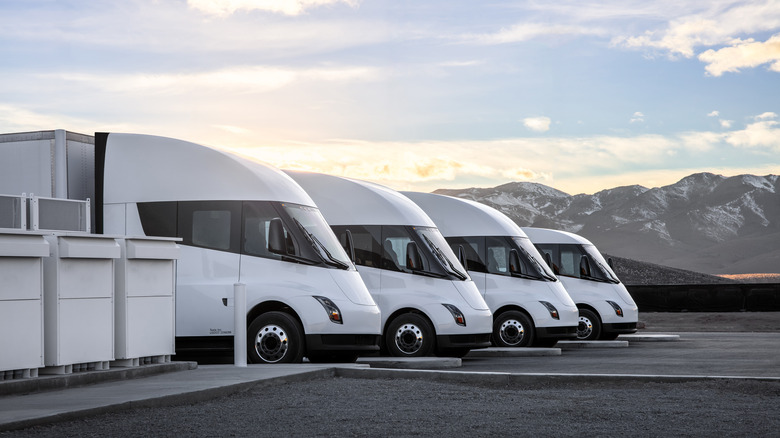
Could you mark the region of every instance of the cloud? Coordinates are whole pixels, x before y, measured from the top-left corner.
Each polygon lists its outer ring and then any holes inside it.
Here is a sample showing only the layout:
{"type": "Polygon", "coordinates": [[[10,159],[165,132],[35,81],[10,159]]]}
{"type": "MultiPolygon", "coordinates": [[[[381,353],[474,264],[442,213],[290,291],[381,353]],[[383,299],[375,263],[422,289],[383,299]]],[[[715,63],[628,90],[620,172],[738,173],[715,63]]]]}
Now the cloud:
{"type": "Polygon", "coordinates": [[[641,112],[635,112],[630,120],[630,123],[644,122],[644,114],[641,112]]]}
{"type": "Polygon", "coordinates": [[[341,3],[347,4],[352,7],[357,7],[359,2],[355,0],[187,0],[187,4],[191,8],[198,10],[207,14],[222,17],[231,15],[238,11],[252,11],[256,10],[294,16],[301,14],[310,8],[341,3]]]}
{"type": "Polygon", "coordinates": [[[707,114],[708,117],[718,117],[719,115],[719,111],[715,110],[707,114]]]}
{"type": "Polygon", "coordinates": [[[46,73],[38,76],[50,80],[57,80],[65,82],[87,84],[91,87],[113,92],[134,94],[139,92],[171,94],[200,94],[211,91],[230,92],[245,94],[266,92],[283,88],[295,82],[339,82],[376,79],[378,73],[376,69],[369,67],[335,67],[295,69],[282,67],[258,66],[245,66],[190,73],[167,73],[153,74],[143,73],[117,74],[67,73],[46,73]]]}
{"type": "Polygon", "coordinates": [[[780,122],[773,120],[763,120],[750,124],[743,130],[728,132],[724,137],[726,142],[736,147],[755,149],[764,149],[770,152],[780,153],[780,128],[776,127],[780,124],[780,122]]]}
{"type": "Polygon", "coordinates": [[[545,132],[550,129],[551,119],[548,117],[542,116],[537,117],[531,117],[523,119],[523,124],[529,129],[536,132],[545,132]]]}
{"type": "Polygon", "coordinates": [[[773,112],[765,112],[761,114],[754,117],[755,120],[769,120],[777,118],[777,114],[773,112]]]}
{"type": "Polygon", "coordinates": [[[780,27],[780,8],[775,0],[764,0],[743,2],[728,0],[698,7],[700,10],[668,20],[665,28],[646,31],[638,35],[623,35],[612,38],[612,45],[632,49],[650,49],[667,54],[672,58],[681,57],[692,58],[700,48],[710,48],[697,56],[699,60],[705,63],[707,74],[718,77],[725,72],[737,72],[744,68],[750,68],[769,63],[771,70],[780,72],[780,56],[778,56],[777,35],[764,42],[757,42],[751,38],[742,41],[742,36],[767,32],[776,32],[780,27]]]}
{"type": "Polygon", "coordinates": [[[733,122],[734,121],[721,119],[719,122],[721,127],[727,129],[731,128],[733,122]]]}
{"type": "Polygon", "coordinates": [[[503,28],[498,31],[493,33],[473,34],[466,34],[460,38],[464,41],[477,44],[492,45],[496,45],[522,42],[539,38],[545,38],[553,36],[602,36],[607,34],[606,30],[600,28],[577,25],[552,25],[533,23],[520,23],[509,27],[503,28]]]}
{"type": "Polygon", "coordinates": [[[753,39],[742,40],[738,39],[730,42],[731,46],[715,50],[711,49],[699,54],[698,59],[706,64],[705,69],[709,75],[717,77],[727,72],[735,73],[745,68],[754,68],[764,64],[770,64],[769,69],[776,72],[780,73],[780,34],[776,34],[764,42],[757,42],[753,39]]]}

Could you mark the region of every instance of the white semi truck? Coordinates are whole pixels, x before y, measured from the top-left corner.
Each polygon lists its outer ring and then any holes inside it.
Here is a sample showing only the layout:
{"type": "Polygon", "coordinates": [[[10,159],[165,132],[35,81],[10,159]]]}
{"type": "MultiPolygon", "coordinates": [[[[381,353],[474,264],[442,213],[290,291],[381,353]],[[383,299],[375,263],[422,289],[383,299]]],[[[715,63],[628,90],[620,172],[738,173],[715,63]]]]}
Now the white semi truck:
{"type": "Polygon", "coordinates": [[[432,220],[414,203],[396,191],[383,186],[363,181],[315,173],[287,171],[312,197],[343,244],[353,252],[358,270],[382,311],[383,349],[390,355],[404,357],[431,355],[462,356],[472,349],[489,347],[492,328],[492,316],[487,304],[432,220]]]}
{"type": "Polygon", "coordinates": [[[598,250],[590,241],[577,234],[556,230],[528,227],[523,229],[564,285],[579,309],[579,322],[576,336],[583,340],[613,340],[621,334],[628,334],[637,332],[638,307],[622,283],[598,250]]]}
{"type": "Polygon", "coordinates": [[[260,363],[299,363],[305,355],[312,361],[354,361],[358,354],[379,350],[380,312],[365,284],[310,197],[291,179],[276,168],[205,146],[164,137],[100,132],[93,137],[58,131],[0,135],[0,194],[42,193],[74,199],[93,198],[94,232],[107,235],[180,237],[182,241],[177,267],[176,304],[176,351],[183,352],[201,348],[232,350],[234,330],[233,288],[236,283],[245,283],[247,300],[247,351],[250,361],[260,363]],[[71,181],[86,189],[75,194],[71,181]],[[70,137],[79,140],[71,148],[70,137]]]}
{"type": "Polygon", "coordinates": [[[401,192],[419,206],[431,217],[454,251],[461,254],[470,275],[488,304],[494,316],[492,343],[497,347],[549,347],[561,340],[576,338],[578,319],[578,309],[563,286],[545,263],[542,257],[519,226],[501,212],[483,204],[459,198],[428,193],[401,192]]]}

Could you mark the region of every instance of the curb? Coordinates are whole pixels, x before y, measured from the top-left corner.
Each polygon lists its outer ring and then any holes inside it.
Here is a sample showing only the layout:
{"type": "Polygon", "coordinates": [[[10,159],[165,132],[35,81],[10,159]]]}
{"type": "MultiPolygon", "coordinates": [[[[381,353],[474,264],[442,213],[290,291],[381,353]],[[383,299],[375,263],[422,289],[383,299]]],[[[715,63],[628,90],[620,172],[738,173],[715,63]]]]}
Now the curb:
{"type": "Polygon", "coordinates": [[[483,357],[530,357],[553,356],[561,356],[561,348],[537,348],[531,347],[509,348],[492,347],[478,350],[473,350],[466,355],[466,358],[483,357]]]}
{"type": "Polygon", "coordinates": [[[616,340],[612,341],[558,341],[557,346],[563,350],[568,350],[586,348],[624,348],[629,346],[628,341],[622,340],[616,340]]]}
{"type": "Polygon", "coordinates": [[[170,363],[141,365],[137,367],[120,367],[103,370],[84,372],[79,372],[63,375],[41,375],[37,377],[0,381],[0,396],[16,394],[25,394],[48,391],[78,387],[92,384],[127,380],[146,377],[165,373],[198,369],[197,362],[168,362],[170,363]]]}

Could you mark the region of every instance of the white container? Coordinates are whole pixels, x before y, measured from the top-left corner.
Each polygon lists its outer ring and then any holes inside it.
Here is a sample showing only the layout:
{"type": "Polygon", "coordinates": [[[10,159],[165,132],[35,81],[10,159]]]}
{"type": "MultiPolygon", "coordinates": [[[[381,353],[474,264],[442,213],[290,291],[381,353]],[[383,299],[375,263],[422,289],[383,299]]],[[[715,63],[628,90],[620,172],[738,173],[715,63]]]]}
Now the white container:
{"type": "Polygon", "coordinates": [[[58,233],[46,236],[51,248],[51,257],[44,260],[44,351],[45,373],[70,373],[74,364],[77,370],[86,365],[90,369],[105,369],[114,357],[114,259],[120,258],[120,247],[114,238],[100,235],[58,233]]]}
{"type": "Polygon", "coordinates": [[[176,243],[177,239],[169,238],[135,237],[118,240],[121,251],[121,258],[116,262],[115,305],[115,359],[113,366],[136,366],[146,359],[156,362],[167,362],[175,352],[175,289],[176,261],[179,257],[179,247],[176,243]]]}
{"type": "Polygon", "coordinates": [[[42,305],[43,285],[43,269],[42,258],[49,256],[49,246],[42,235],[9,230],[0,230],[0,333],[4,333],[0,338],[0,380],[11,371],[17,371],[9,377],[36,377],[39,368],[44,366],[43,357],[43,309],[42,305]]]}

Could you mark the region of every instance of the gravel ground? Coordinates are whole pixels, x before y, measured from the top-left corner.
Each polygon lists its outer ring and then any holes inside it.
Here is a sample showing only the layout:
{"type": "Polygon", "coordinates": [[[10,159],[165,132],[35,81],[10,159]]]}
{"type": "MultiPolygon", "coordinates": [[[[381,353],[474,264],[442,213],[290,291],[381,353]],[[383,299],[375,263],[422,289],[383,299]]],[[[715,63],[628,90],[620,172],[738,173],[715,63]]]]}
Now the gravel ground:
{"type": "Polygon", "coordinates": [[[422,380],[334,378],[253,388],[244,392],[198,404],[148,409],[131,409],[123,413],[102,415],[7,433],[0,436],[29,437],[55,436],[59,437],[218,436],[299,437],[358,436],[650,436],[774,436],[780,427],[777,407],[780,400],[780,383],[734,380],[679,383],[651,383],[629,382],[609,384],[548,382],[543,384],[505,386],[467,385],[422,380]]]}

